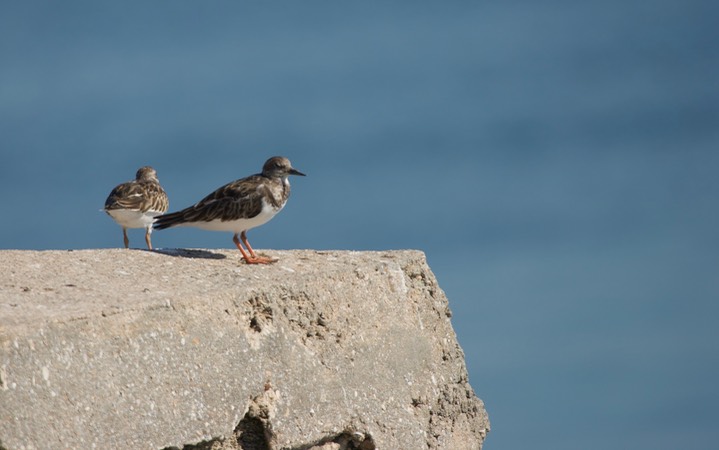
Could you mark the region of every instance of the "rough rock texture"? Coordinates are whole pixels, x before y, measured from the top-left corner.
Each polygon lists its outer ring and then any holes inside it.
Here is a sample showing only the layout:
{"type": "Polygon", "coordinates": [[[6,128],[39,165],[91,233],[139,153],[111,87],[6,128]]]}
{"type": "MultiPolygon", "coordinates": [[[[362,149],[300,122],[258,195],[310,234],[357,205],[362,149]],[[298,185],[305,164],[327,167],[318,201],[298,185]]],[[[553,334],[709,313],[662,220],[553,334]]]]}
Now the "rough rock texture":
{"type": "Polygon", "coordinates": [[[143,449],[289,449],[293,450],[388,449],[479,449],[490,426],[484,407],[469,385],[463,355],[452,329],[448,302],[420,251],[368,252],[271,251],[280,261],[272,266],[247,266],[233,250],[183,250],[149,251],[116,249],[71,251],[0,251],[0,449],[124,448],[143,449]]]}

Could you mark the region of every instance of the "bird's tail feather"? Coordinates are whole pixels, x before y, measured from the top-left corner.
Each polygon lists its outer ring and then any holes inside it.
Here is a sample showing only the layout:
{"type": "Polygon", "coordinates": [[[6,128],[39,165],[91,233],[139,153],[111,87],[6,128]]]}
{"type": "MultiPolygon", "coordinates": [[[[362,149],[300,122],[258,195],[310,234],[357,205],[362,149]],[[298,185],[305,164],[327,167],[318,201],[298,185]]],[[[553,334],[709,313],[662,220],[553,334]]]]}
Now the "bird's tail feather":
{"type": "Polygon", "coordinates": [[[182,210],[177,212],[161,215],[156,217],[152,227],[157,230],[160,230],[172,227],[180,224],[184,222],[183,217],[184,215],[182,210]]]}

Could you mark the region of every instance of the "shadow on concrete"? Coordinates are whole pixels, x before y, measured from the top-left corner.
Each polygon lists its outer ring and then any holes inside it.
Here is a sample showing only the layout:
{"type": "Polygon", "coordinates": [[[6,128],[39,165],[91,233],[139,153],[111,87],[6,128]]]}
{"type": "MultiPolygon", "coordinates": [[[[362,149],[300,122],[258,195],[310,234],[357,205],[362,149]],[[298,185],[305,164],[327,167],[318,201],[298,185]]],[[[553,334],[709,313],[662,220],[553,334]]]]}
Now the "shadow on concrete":
{"type": "Polygon", "coordinates": [[[212,252],[207,250],[198,249],[166,248],[162,248],[153,250],[153,252],[175,257],[179,257],[197,259],[226,259],[226,255],[212,252]]]}

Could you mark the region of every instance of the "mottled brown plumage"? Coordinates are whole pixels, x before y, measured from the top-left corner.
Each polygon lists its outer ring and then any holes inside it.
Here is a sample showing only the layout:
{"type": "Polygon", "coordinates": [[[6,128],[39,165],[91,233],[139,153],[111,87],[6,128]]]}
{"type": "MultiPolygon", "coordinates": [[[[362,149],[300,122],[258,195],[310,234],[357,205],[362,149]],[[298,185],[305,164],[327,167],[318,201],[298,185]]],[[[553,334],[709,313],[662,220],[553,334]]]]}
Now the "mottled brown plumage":
{"type": "Polygon", "coordinates": [[[290,161],[284,157],[272,157],[265,162],[261,173],[234,181],[219,188],[194,205],[180,211],[156,217],[154,228],[159,230],[176,226],[191,226],[209,230],[234,232],[233,241],[241,252],[246,263],[268,263],[274,260],[257,256],[247,240],[246,232],[250,229],[264,224],[283,208],[290,195],[289,175],[305,175],[292,167],[290,161]],[[243,248],[241,243],[245,245],[247,252],[243,248]]]}
{"type": "Polygon", "coordinates": [[[167,211],[169,206],[168,197],[159,182],[156,171],[150,165],[138,169],[135,180],[120,184],[114,188],[106,199],[104,211],[114,219],[122,228],[125,248],[129,248],[129,240],[127,234],[127,228],[146,228],[145,238],[148,249],[152,249],[151,239],[152,225],[155,217],[167,211]]]}

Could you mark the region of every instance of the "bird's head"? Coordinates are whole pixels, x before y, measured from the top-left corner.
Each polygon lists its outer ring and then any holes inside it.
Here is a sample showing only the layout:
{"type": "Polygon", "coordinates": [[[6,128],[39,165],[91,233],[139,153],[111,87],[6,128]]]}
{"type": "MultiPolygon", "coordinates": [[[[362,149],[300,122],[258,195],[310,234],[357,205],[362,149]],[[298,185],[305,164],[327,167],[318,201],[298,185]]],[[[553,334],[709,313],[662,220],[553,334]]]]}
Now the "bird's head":
{"type": "Polygon", "coordinates": [[[271,178],[285,178],[291,175],[305,176],[305,174],[293,168],[290,162],[286,157],[276,156],[267,160],[264,165],[262,171],[262,175],[271,178]]]}
{"type": "Polygon", "coordinates": [[[150,166],[145,166],[138,169],[136,173],[136,181],[158,181],[157,174],[156,170],[150,166]]]}

